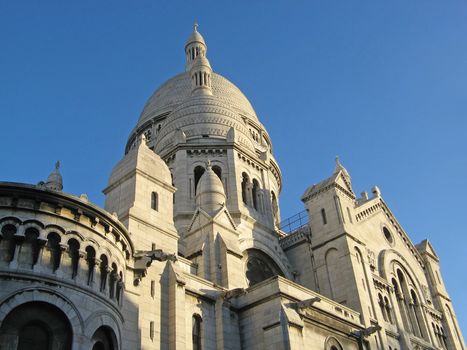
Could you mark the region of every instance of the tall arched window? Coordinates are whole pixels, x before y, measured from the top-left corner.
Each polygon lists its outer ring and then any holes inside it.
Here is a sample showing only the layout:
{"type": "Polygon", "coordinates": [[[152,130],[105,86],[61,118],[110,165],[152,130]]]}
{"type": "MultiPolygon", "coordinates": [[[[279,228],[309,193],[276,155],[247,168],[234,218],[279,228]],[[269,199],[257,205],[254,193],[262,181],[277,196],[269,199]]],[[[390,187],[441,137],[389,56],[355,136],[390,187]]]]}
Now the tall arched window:
{"type": "Polygon", "coordinates": [[[78,270],[79,254],[79,250],[80,246],[78,241],[75,239],[70,239],[68,242],[68,247],[69,253],[71,260],[72,274],[72,278],[75,278],[77,274],[78,270]]]}
{"type": "Polygon", "coordinates": [[[87,282],[88,286],[89,284],[90,286],[93,281],[94,277],[94,270],[96,262],[95,260],[96,254],[95,250],[92,246],[88,246],[85,250],[86,250],[86,259],[88,267],[87,282]]]}
{"type": "Polygon", "coordinates": [[[242,191],[242,197],[243,203],[248,205],[248,191],[249,183],[250,181],[248,176],[246,173],[242,173],[242,181],[241,185],[242,191]]]}
{"type": "Polygon", "coordinates": [[[259,210],[259,197],[258,199],[259,191],[259,184],[257,180],[255,178],[253,181],[252,193],[253,205],[256,210],[259,210]]]}
{"type": "Polygon", "coordinates": [[[112,300],[115,297],[116,285],[118,278],[118,274],[117,265],[114,263],[112,263],[111,268],[111,270],[109,278],[109,296],[112,300]]]}
{"type": "Polygon", "coordinates": [[[279,223],[279,211],[278,204],[276,196],[274,192],[271,192],[271,200],[272,210],[274,222],[277,226],[279,223]]]}
{"type": "Polygon", "coordinates": [[[47,249],[49,250],[50,256],[50,264],[53,271],[57,270],[60,264],[61,256],[60,242],[61,240],[60,236],[57,233],[53,232],[47,236],[47,249]]]}
{"type": "Polygon", "coordinates": [[[13,259],[15,250],[15,243],[14,236],[17,231],[16,226],[11,224],[7,224],[3,226],[1,231],[2,235],[0,242],[0,258],[2,261],[9,262],[13,259]]]}
{"type": "Polygon", "coordinates": [[[108,271],[108,259],[106,255],[102,254],[100,257],[101,262],[100,265],[100,290],[101,292],[106,290],[107,279],[108,271]]]}
{"type": "Polygon", "coordinates": [[[389,321],[388,320],[386,313],[384,302],[382,295],[379,292],[378,295],[378,304],[379,304],[382,315],[385,321],[389,321]]]}
{"type": "Polygon", "coordinates": [[[21,246],[18,261],[19,259],[19,264],[25,267],[31,268],[36,263],[39,252],[39,243],[37,239],[39,237],[39,233],[37,229],[31,227],[26,229],[25,233],[25,237],[24,241],[21,246]]]}
{"type": "Polygon", "coordinates": [[[194,183],[195,185],[194,192],[196,196],[197,186],[201,177],[204,173],[205,172],[205,168],[201,166],[196,166],[194,170],[194,183]]]}
{"type": "Polygon", "coordinates": [[[151,197],[151,208],[156,211],[158,211],[159,197],[157,192],[152,192],[151,197]]]}
{"type": "Polygon", "coordinates": [[[192,318],[192,346],[193,350],[201,350],[202,348],[202,344],[201,327],[202,319],[200,315],[195,314],[192,318]]]}
{"type": "Polygon", "coordinates": [[[386,312],[388,319],[388,320],[392,325],[393,321],[391,306],[387,297],[385,295],[384,299],[384,303],[386,312]]]}

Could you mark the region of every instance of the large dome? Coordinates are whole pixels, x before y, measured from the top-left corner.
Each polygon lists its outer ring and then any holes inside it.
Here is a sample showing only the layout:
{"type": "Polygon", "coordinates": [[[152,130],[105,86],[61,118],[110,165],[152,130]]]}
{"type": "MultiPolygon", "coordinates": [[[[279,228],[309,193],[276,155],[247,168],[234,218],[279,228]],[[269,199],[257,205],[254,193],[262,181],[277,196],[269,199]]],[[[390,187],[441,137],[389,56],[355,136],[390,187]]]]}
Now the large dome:
{"type": "MultiPolygon", "coordinates": [[[[185,72],[170,79],[166,82],[158,89],[154,93],[147,102],[141,114],[137,127],[141,126],[150,120],[159,115],[171,112],[191,97],[192,87],[189,73],[185,72]]],[[[245,116],[258,123],[258,119],[252,106],[241,90],[228,80],[219,74],[212,73],[211,86],[212,84],[212,96],[226,104],[240,114],[245,116]]]]}

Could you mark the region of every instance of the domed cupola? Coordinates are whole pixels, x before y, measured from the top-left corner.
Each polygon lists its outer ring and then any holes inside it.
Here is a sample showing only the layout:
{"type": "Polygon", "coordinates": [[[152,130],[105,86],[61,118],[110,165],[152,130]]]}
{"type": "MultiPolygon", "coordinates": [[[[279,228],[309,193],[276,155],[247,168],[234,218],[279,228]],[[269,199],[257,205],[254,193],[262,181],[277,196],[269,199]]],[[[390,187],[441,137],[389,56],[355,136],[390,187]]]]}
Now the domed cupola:
{"type": "Polygon", "coordinates": [[[215,214],[217,210],[219,210],[224,203],[225,203],[226,197],[223,185],[217,174],[213,171],[211,165],[210,161],[208,161],[206,166],[206,170],[200,179],[197,187],[196,204],[204,210],[211,215],[215,214]]]}
{"type": "Polygon", "coordinates": [[[207,48],[203,38],[197,30],[197,23],[194,26],[193,32],[187,42],[185,49],[187,60],[186,68],[189,72],[192,88],[192,95],[212,95],[211,79],[212,75],[212,69],[206,56],[207,48]]]}
{"type": "Polygon", "coordinates": [[[198,56],[204,57],[206,56],[207,48],[206,44],[203,37],[197,30],[198,25],[196,22],[193,27],[193,31],[187,41],[185,46],[186,60],[186,72],[190,71],[193,63],[198,56]]]}

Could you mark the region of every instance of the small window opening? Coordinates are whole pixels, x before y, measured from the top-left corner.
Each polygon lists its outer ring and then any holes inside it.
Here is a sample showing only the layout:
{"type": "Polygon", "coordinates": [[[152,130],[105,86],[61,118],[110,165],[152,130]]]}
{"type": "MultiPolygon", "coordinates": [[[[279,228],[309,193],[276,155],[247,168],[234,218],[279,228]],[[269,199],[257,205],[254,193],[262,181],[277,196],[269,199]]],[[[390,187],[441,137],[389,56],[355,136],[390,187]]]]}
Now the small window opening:
{"type": "Polygon", "coordinates": [[[322,208],[321,211],[321,213],[323,225],[326,225],[327,224],[327,220],[326,213],[324,208],[322,208]]]}
{"type": "Polygon", "coordinates": [[[200,350],[202,349],[201,336],[201,324],[202,320],[200,316],[198,315],[193,315],[192,320],[192,346],[193,350],[200,350]]]}
{"type": "Polygon", "coordinates": [[[158,193],[156,192],[152,192],[151,197],[151,207],[153,210],[158,211],[158,193]]]}
{"type": "Polygon", "coordinates": [[[248,193],[249,179],[248,175],[246,173],[242,173],[242,181],[241,185],[242,191],[242,200],[244,204],[248,204],[247,193],[248,193]]]}

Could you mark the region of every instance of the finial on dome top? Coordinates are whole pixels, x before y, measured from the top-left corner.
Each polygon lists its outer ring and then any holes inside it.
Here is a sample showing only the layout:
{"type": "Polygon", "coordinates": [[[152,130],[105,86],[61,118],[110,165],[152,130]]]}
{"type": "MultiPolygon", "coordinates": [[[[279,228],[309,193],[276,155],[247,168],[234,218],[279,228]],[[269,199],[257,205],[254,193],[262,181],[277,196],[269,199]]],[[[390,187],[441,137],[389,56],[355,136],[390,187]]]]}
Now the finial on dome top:
{"type": "Polygon", "coordinates": [[[57,161],[55,164],[55,169],[58,171],[60,167],[60,161],[57,161]]]}
{"type": "Polygon", "coordinates": [[[195,21],[193,27],[193,31],[195,32],[199,31],[197,30],[199,25],[198,25],[197,21],[195,21]]]}

